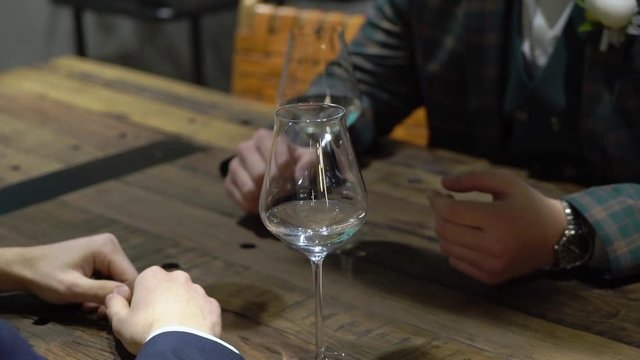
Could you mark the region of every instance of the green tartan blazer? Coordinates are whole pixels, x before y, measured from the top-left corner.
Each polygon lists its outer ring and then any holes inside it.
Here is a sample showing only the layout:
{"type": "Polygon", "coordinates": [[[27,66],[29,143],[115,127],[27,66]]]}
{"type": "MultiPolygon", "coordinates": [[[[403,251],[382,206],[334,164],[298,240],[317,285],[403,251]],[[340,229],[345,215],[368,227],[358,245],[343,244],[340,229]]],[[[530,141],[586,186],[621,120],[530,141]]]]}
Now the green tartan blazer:
{"type": "MultiPolygon", "coordinates": [[[[355,72],[363,93],[364,114],[351,129],[356,147],[365,148],[371,146],[379,136],[388,134],[396,124],[418,106],[425,104],[429,112],[430,146],[445,148],[485,157],[499,162],[507,158],[505,151],[509,136],[503,113],[509,49],[509,26],[515,0],[376,0],[368,15],[368,19],[350,47],[355,72]]],[[[581,107],[578,118],[566,120],[578,122],[579,132],[575,134],[590,168],[599,176],[588,185],[606,185],[570,195],[566,198],[588,218],[607,250],[612,275],[622,275],[640,271],[640,140],[640,39],[629,35],[621,47],[612,46],[605,52],[599,51],[600,29],[584,34],[584,62],[580,64],[582,75],[581,107]]]]}

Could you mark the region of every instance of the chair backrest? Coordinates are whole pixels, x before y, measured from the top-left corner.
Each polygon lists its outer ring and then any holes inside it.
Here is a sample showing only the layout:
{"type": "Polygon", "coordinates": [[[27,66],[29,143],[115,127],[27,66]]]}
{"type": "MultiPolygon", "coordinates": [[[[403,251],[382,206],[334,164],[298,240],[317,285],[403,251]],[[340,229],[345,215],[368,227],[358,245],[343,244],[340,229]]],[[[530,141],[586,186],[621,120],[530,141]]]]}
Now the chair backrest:
{"type": "MultiPolygon", "coordinates": [[[[286,51],[290,29],[297,24],[303,24],[312,28],[339,26],[344,27],[346,40],[351,41],[366,19],[363,14],[347,14],[342,12],[313,9],[304,9],[288,6],[280,6],[255,0],[241,0],[239,4],[237,25],[236,26],[231,85],[231,90],[233,94],[275,105],[277,91],[286,51]]],[[[426,114],[423,109],[416,112],[395,128],[391,136],[395,139],[424,146],[427,142],[426,114]]]]}
{"type": "MultiPolygon", "coordinates": [[[[335,26],[344,26],[346,40],[350,41],[357,32],[365,19],[362,14],[346,14],[339,12],[329,12],[313,9],[303,9],[287,6],[278,6],[273,4],[248,1],[241,1],[239,10],[235,36],[235,47],[233,57],[233,69],[231,85],[232,92],[237,95],[269,103],[275,103],[278,85],[286,51],[290,29],[297,23],[312,28],[321,26],[325,28],[335,26]]],[[[310,78],[317,74],[308,74],[310,78]]]]}

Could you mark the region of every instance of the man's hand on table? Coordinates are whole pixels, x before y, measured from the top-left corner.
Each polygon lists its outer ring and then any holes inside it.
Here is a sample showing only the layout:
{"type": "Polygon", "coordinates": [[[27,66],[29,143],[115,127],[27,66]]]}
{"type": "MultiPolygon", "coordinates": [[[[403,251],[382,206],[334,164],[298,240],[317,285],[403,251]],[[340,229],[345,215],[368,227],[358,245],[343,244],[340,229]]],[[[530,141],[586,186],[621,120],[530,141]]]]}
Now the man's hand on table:
{"type": "Polygon", "coordinates": [[[112,324],[114,333],[123,343],[130,352],[136,354],[152,333],[160,329],[170,326],[178,326],[185,327],[211,335],[217,338],[221,336],[222,326],[220,306],[216,300],[208,296],[202,287],[192,282],[190,276],[182,271],[167,272],[155,265],[142,272],[135,281],[133,295],[130,305],[126,299],[126,294],[120,294],[117,290],[106,298],[107,314],[112,324]]]}
{"type": "Polygon", "coordinates": [[[562,234],[566,226],[566,221],[560,201],[544,196],[515,175],[509,172],[500,170],[490,170],[473,172],[443,179],[442,184],[445,189],[454,192],[467,192],[476,191],[492,194],[493,202],[482,202],[459,200],[435,191],[430,192],[428,196],[435,214],[436,232],[440,239],[440,246],[443,253],[449,257],[449,262],[452,267],[487,284],[497,284],[554,264],[554,246],[562,234]]]}
{"type": "MultiPolygon", "coordinates": [[[[236,155],[230,162],[224,184],[225,189],[229,196],[247,213],[257,213],[262,184],[270,155],[273,138],[273,131],[266,129],[259,129],[250,140],[240,143],[237,148],[236,155]]],[[[274,156],[278,176],[308,176],[308,174],[301,174],[313,163],[317,161],[317,156],[314,151],[304,147],[300,147],[284,141],[279,141],[274,156]]]]}
{"type": "Polygon", "coordinates": [[[236,155],[229,164],[228,172],[225,178],[224,185],[226,191],[237,204],[247,213],[257,213],[261,188],[271,148],[272,138],[272,131],[265,129],[259,129],[250,140],[240,143],[237,148],[236,155]]]}
{"type": "Polygon", "coordinates": [[[93,309],[104,303],[105,297],[116,289],[121,288],[123,293],[129,291],[128,285],[132,285],[138,273],[112,234],[99,234],[41,246],[8,248],[1,250],[0,291],[22,291],[32,293],[45,301],[56,304],[82,303],[93,309]],[[95,279],[94,275],[100,275],[100,279],[95,279]]]}

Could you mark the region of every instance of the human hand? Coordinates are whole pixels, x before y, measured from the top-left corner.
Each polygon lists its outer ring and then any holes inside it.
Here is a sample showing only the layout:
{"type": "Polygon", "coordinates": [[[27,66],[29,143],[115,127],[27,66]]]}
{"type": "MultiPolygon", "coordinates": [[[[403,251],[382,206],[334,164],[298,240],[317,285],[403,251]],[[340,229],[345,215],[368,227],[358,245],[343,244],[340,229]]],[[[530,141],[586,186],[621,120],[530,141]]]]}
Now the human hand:
{"type": "Polygon", "coordinates": [[[113,235],[104,233],[46,245],[21,248],[7,248],[7,256],[11,257],[10,262],[13,275],[9,277],[12,284],[5,284],[5,290],[26,291],[34,294],[45,301],[56,304],[81,303],[103,304],[105,297],[120,286],[125,294],[128,290],[126,283],[131,285],[138,274],[113,235]],[[93,279],[94,275],[114,280],[93,279]]]}
{"type": "Polygon", "coordinates": [[[131,304],[117,291],[106,297],[107,315],[111,322],[114,333],[131,353],[136,354],[150,335],[155,331],[167,326],[185,326],[217,337],[221,335],[222,327],[220,306],[216,300],[207,296],[203,288],[192,282],[190,276],[182,271],[167,272],[157,266],[153,266],[142,272],[136,279],[131,304]]]}
{"type": "MultiPolygon", "coordinates": [[[[225,189],[229,196],[247,213],[257,213],[261,189],[272,146],[273,131],[265,129],[259,129],[250,140],[240,143],[237,148],[236,155],[229,164],[228,173],[224,182],[225,189]]],[[[275,152],[272,166],[277,167],[279,176],[293,176],[304,168],[309,166],[309,163],[316,161],[315,153],[306,148],[300,147],[286,142],[280,141],[275,152]]]]}
{"type": "Polygon", "coordinates": [[[440,247],[443,253],[448,256],[450,266],[487,284],[497,284],[553,264],[554,260],[554,246],[562,234],[566,226],[566,221],[560,201],[544,196],[515,175],[502,169],[472,172],[458,176],[443,178],[442,183],[443,187],[454,192],[464,192],[477,191],[492,194],[493,202],[482,202],[458,200],[435,191],[430,192],[428,196],[436,218],[435,230],[440,239],[440,247]]]}
{"type": "Polygon", "coordinates": [[[237,146],[236,155],[229,164],[228,172],[224,182],[225,189],[229,196],[247,213],[257,213],[258,209],[259,199],[263,178],[266,171],[266,165],[270,154],[273,132],[266,129],[259,129],[250,140],[241,143],[237,146]]]}

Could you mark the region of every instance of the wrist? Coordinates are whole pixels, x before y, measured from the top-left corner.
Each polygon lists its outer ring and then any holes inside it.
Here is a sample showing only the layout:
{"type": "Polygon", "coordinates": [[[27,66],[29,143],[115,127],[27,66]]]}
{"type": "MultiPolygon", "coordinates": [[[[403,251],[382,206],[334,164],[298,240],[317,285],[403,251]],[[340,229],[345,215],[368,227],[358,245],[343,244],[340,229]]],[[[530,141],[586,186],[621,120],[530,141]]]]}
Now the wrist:
{"type": "Polygon", "coordinates": [[[549,198],[550,203],[549,205],[550,219],[547,225],[548,232],[546,234],[544,246],[545,260],[543,266],[545,268],[552,268],[556,262],[556,251],[555,247],[558,241],[562,236],[567,226],[567,219],[564,212],[564,208],[561,200],[549,198]]]}
{"type": "Polygon", "coordinates": [[[24,292],[28,291],[28,281],[25,269],[29,268],[29,262],[26,248],[16,247],[4,248],[0,250],[0,292],[24,292]]]}
{"type": "Polygon", "coordinates": [[[198,320],[190,320],[183,319],[180,321],[165,321],[155,322],[150,326],[149,331],[146,336],[147,341],[154,334],[160,333],[162,329],[179,328],[187,328],[200,333],[207,334],[214,337],[219,337],[219,334],[215,334],[215,333],[210,326],[202,321],[198,320]]]}
{"type": "Polygon", "coordinates": [[[145,342],[149,340],[153,337],[161,333],[173,331],[177,331],[186,332],[209,338],[220,338],[208,331],[203,331],[199,329],[188,326],[180,325],[167,325],[169,326],[164,326],[156,329],[149,334],[146,339],[145,342]]]}

